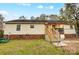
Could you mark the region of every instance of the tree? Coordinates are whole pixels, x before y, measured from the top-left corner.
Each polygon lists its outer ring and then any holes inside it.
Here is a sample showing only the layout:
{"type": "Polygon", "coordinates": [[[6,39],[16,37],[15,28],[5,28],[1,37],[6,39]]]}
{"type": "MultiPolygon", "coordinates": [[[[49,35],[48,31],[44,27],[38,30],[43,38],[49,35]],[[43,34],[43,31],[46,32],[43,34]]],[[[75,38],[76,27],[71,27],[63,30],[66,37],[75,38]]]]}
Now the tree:
{"type": "Polygon", "coordinates": [[[48,17],[44,14],[41,14],[38,18],[37,16],[35,20],[47,20],[46,17],[48,17]]]}
{"type": "Polygon", "coordinates": [[[36,20],[40,20],[40,17],[36,17],[35,21],[36,20]]]}
{"type": "Polygon", "coordinates": [[[4,17],[0,14],[0,38],[4,37],[3,36],[3,21],[4,17]]]}
{"type": "Polygon", "coordinates": [[[31,20],[35,20],[35,17],[33,16],[31,16],[31,20]]]}
{"type": "Polygon", "coordinates": [[[74,18],[76,8],[76,4],[74,3],[65,3],[64,10],[62,9],[61,8],[60,13],[62,17],[63,19],[64,17],[64,21],[66,21],[69,25],[70,23],[70,27],[73,28],[75,17],[74,18]]]}
{"type": "Polygon", "coordinates": [[[60,20],[64,20],[65,22],[66,19],[64,13],[65,15],[64,10],[62,7],[60,10],[60,14],[59,18],[60,20]]]}
{"type": "Polygon", "coordinates": [[[23,20],[26,19],[25,16],[21,16],[18,18],[22,20],[23,18],[23,20]]]}
{"type": "Polygon", "coordinates": [[[76,21],[76,26],[75,24],[76,30],[77,35],[79,35],[79,8],[77,8],[75,17],[76,21]]]}
{"type": "Polygon", "coordinates": [[[62,16],[66,17],[65,18],[65,22],[66,20],[69,25],[70,23],[71,29],[73,24],[75,27],[76,32],[79,36],[79,4],[75,3],[66,3],[65,5],[65,9],[64,10],[60,10],[61,17],[62,16]],[[63,13],[63,11],[64,11],[64,12],[63,13]]]}
{"type": "Polygon", "coordinates": [[[59,20],[59,16],[52,14],[47,17],[51,18],[48,20],[59,20]]]}
{"type": "Polygon", "coordinates": [[[41,14],[40,16],[40,20],[46,20],[46,15],[45,14],[41,14]]]}
{"type": "Polygon", "coordinates": [[[65,6],[66,10],[65,8],[65,16],[70,25],[71,28],[73,28],[75,17],[74,18],[76,8],[76,4],[74,3],[66,3],[65,6]]]}

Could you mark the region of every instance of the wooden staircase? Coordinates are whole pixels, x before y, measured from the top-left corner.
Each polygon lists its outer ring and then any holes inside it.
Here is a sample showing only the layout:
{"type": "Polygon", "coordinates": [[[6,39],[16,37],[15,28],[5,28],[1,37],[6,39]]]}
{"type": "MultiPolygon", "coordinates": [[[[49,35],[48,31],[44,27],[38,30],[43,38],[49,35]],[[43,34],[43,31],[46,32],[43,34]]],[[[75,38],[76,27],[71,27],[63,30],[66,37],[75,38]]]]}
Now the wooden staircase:
{"type": "Polygon", "coordinates": [[[56,42],[60,40],[60,35],[58,31],[57,32],[54,28],[52,29],[46,29],[46,40],[50,42],[56,42]]]}

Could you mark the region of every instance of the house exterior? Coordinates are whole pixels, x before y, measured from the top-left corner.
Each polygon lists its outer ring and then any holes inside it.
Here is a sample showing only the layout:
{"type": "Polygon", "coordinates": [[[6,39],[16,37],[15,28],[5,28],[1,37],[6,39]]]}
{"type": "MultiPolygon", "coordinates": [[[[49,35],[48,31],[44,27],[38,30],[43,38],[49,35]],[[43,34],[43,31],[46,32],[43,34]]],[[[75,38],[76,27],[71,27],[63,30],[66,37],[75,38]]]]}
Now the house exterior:
{"type": "Polygon", "coordinates": [[[15,19],[17,20],[6,21],[4,27],[4,37],[7,38],[9,37],[11,39],[33,39],[40,38],[44,38],[50,41],[51,40],[55,40],[59,38],[61,38],[62,39],[63,38],[64,39],[68,38],[66,39],[73,37],[75,37],[76,33],[73,27],[73,30],[72,28],[71,30],[69,25],[65,25],[63,21],[57,20],[34,20],[20,19],[15,19]],[[49,39],[47,39],[48,36],[49,39]]]}

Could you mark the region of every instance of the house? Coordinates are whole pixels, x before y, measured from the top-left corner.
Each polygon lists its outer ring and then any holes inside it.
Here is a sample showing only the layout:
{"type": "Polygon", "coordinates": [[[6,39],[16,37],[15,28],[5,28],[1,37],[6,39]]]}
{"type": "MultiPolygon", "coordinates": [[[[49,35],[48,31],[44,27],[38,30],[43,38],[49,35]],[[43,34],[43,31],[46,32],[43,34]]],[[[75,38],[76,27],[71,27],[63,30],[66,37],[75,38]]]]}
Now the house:
{"type": "Polygon", "coordinates": [[[21,19],[15,19],[17,20],[6,21],[4,27],[4,36],[5,38],[9,37],[11,39],[32,39],[41,38],[45,38],[45,39],[50,41],[51,40],[56,40],[60,38],[63,39],[61,38],[65,39],[68,38],[75,37],[76,33],[75,34],[75,29],[74,28],[72,29],[71,30],[69,25],[65,25],[63,21],[57,20],[35,20],[21,19]]]}

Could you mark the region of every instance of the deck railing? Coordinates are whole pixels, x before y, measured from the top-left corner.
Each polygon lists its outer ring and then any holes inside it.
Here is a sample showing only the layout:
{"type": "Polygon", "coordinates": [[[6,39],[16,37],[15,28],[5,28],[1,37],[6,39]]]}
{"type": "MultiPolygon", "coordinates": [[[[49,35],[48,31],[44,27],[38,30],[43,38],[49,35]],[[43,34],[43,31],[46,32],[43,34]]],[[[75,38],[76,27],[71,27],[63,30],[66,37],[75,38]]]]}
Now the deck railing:
{"type": "Polygon", "coordinates": [[[50,40],[51,43],[53,38],[53,37],[52,33],[53,34],[52,32],[47,29],[47,31],[46,31],[48,36],[50,40]]]}
{"type": "Polygon", "coordinates": [[[48,36],[50,40],[50,42],[57,41],[60,39],[59,35],[61,35],[57,32],[56,31],[56,30],[49,29],[51,30],[47,29],[47,31],[46,31],[48,36]],[[53,32],[54,32],[54,33],[53,34],[53,32]]]}

